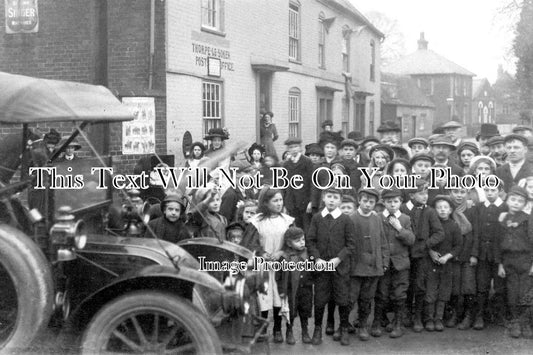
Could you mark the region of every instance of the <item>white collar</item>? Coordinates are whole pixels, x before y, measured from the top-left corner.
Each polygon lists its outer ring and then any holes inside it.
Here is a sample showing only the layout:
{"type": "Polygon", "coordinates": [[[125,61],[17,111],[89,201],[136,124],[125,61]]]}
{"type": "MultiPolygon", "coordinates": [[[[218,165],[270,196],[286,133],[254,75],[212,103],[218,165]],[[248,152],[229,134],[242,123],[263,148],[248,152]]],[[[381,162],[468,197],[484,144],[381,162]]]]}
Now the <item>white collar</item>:
{"type": "Polygon", "coordinates": [[[366,217],[370,216],[372,213],[372,211],[367,214],[363,213],[361,209],[360,210],[360,206],[357,210],[357,211],[361,216],[366,217]]]}
{"type": "Polygon", "coordinates": [[[494,203],[490,203],[487,199],[484,203],[485,207],[489,207],[492,204],[496,205],[498,208],[503,202],[503,201],[499,196],[495,201],[494,203]]]}
{"type": "Polygon", "coordinates": [[[341,208],[337,208],[331,212],[330,213],[326,207],[322,210],[321,215],[325,218],[329,213],[334,218],[332,219],[337,219],[342,213],[343,212],[339,209],[341,208]]]}
{"type": "Polygon", "coordinates": [[[409,210],[412,210],[414,207],[414,205],[410,199],[405,205],[409,210]]]}
{"type": "MultiPolygon", "coordinates": [[[[397,218],[401,218],[400,217],[402,213],[399,210],[395,212],[393,216],[397,218]]],[[[390,214],[388,210],[386,208],[383,212],[384,217],[388,217],[390,214]]]]}
{"type": "Polygon", "coordinates": [[[513,163],[509,161],[509,164],[510,168],[516,169],[519,170],[521,168],[525,161],[525,159],[521,160],[519,163],[513,164],[513,163]]]}

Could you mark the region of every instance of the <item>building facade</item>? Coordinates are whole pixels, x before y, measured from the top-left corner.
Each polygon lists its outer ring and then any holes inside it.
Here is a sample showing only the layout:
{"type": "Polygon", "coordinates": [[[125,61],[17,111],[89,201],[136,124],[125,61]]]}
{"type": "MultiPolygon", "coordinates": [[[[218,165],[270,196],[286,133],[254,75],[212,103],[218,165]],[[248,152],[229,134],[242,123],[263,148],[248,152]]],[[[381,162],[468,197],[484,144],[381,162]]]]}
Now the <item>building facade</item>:
{"type": "Polygon", "coordinates": [[[477,131],[482,123],[496,123],[495,118],[495,113],[496,109],[494,93],[490,82],[485,78],[481,79],[473,79],[473,86],[472,109],[472,117],[473,121],[472,125],[474,130],[477,131]]]}
{"type": "Polygon", "coordinates": [[[435,113],[434,128],[450,120],[455,119],[466,125],[469,132],[471,131],[472,121],[471,109],[472,101],[472,77],[476,75],[429,49],[428,48],[428,42],[424,37],[424,33],[422,33],[418,42],[418,50],[411,54],[404,57],[384,68],[384,71],[400,75],[409,75],[416,81],[418,86],[431,100],[435,106],[435,113]]]}
{"type": "Polygon", "coordinates": [[[380,115],[380,41],[383,35],[368,22],[347,0],[319,0],[307,1],[285,0],[259,1],[236,0],[232,1],[217,0],[167,2],[167,133],[168,152],[181,156],[181,138],[186,131],[190,132],[194,140],[201,140],[211,127],[227,127],[231,138],[239,138],[251,143],[259,140],[259,118],[261,112],[272,111],[280,138],[275,144],[279,155],[284,150],[283,141],[290,136],[301,137],[305,144],[316,141],[320,132],[320,123],[328,119],[334,121],[334,130],[359,130],[369,135],[377,127],[376,120],[380,115]]]}

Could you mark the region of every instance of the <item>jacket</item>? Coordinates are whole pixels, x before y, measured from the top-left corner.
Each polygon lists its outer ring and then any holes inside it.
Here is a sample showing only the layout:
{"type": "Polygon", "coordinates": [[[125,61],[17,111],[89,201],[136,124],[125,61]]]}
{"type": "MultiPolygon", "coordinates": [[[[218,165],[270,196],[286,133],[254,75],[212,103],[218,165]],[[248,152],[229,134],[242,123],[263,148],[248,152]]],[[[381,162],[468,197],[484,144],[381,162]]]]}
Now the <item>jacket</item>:
{"type": "Polygon", "coordinates": [[[507,211],[507,206],[501,199],[497,199],[493,205],[487,201],[479,204],[473,207],[475,216],[473,226],[473,237],[472,256],[476,257],[480,260],[484,261],[495,262],[496,257],[503,232],[502,226],[498,220],[500,214],[507,211]]]}
{"type": "Polygon", "coordinates": [[[507,194],[511,187],[517,184],[520,180],[529,176],[533,174],[533,165],[526,160],[525,159],[522,166],[514,178],[512,176],[509,163],[503,165],[496,169],[496,176],[503,180],[504,184],[504,189],[507,194]]]}
{"type": "Polygon", "coordinates": [[[409,249],[415,242],[415,236],[412,230],[411,222],[409,216],[400,212],[396,215],[403,228],[401,231],[397,231],[388,221],[389,212],[386,210],[378,215],[381,217],[390,253],[390,264],[398,271],[406,270],[410,268],[409,249]]]}
{"type": "Polygon", "coordinates": [[[311,185],[312,187],[311,177],[313,173],[314,166],[310,159],[302,154],[301,154],[297,162],[293,162],[291,159],[284,161],[282,166],[287,170],[287,178],[289,179],[295,175],[300,175],[303,179],[302,183],[303,187],[300,189],[295,189],[291,187],[285,188],[284,203],[288,211],[292,211],[296,210],[301,211],[305,211],[311,199],[311,185]]]}

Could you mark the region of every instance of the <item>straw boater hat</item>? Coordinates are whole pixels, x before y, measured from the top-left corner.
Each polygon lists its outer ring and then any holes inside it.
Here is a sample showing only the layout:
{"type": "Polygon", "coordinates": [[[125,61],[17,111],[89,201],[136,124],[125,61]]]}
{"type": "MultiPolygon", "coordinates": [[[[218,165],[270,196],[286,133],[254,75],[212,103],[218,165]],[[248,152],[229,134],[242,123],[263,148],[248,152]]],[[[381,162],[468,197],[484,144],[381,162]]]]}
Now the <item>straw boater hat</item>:
{"type": "Polygon", "coordinates": [[[480,155],[472,158],[469,166],[470,170],[472,170],[475,165],[482,161],[488,163],[490,166],[493,172],[496,170],[497,165],[493,158],[492,158],[488,156],[480,155]]]}

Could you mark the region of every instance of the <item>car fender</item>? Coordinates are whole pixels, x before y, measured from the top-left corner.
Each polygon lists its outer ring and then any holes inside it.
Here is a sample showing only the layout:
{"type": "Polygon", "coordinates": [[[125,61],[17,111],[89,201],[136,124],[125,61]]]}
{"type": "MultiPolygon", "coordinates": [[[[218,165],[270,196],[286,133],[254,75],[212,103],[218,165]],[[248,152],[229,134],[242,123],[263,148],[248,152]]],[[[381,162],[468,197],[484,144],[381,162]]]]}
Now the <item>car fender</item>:
{"type": "Polygon", "coordinates": [[[231,260],[228,254],[236,254],[249,261],[254,255],[254,253],[248,249],[238,244],[227,241],[220,241],[215,238],[203,237],[201,238],[195,238],[183,240],[176,244],[197,258],[200,256],[206,256],[207,250],[211,249],[215,251],[216,256],[225,260],[231,260]]]}

